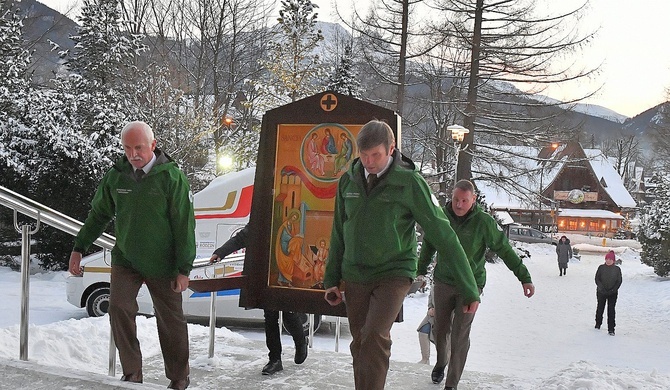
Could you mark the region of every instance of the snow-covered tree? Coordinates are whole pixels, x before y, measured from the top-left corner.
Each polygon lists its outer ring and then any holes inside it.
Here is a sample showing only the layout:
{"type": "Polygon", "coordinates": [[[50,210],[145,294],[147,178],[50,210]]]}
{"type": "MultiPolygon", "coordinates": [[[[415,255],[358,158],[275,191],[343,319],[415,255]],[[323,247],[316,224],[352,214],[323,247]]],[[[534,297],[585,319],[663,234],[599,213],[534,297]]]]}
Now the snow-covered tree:
{"type": "Polygon", "coordinates": [[[30,54],[24,47],[21,36],[23,23],[21,18],[17,12],[6,9],[7,0],[0,0],[0,92],[5,93],[10,93],[24,90],[29,85],[26,76],[27,71],[30,61],[30,54]]]}
{"type": "Polygon", "coordinates": [[[642,246],[641,261],[645,264],[654,268],[654,272],[660,276],[666,276],[670,274],[670,212],[670,183],[666,178],[656,175],[650,180],[657,185],[653,190],[654,200],[644,207],[642,220],[638,232],[638,239],[642,246]]]}
{"type": "Polygon", "coordinates": [[[109,144],[118,144],[118,139],[114,139],[126,121],[137,118],[138,110],[137,94],[135,88],[139,73],[135,64],[138,57],[146,48],[141,42],[142,36],[128,33],[124,27],[125,22],[120,18],[120,8],[118,0],[85,0],[79,20],[81,26],[71,39],[76,43],[72,52],[63,53],[68,73],[59,75],[55,81],[57,89],[68,91],[78,100],[76,110],[73,114],[74,123],[81,131],[91,134],[97,133],[97,139],[102,142],[102,146],[109,144]]]}
{"type": "MultiPolygon", "coordinates": [[[[86,0],[82,9],[81,25],[76,36],[72,37],[76,44],[74,51],[65,54],[67,72],[61,72],[53,82],[56,88],[33,89],[26,87],[11,100],[12,110],[2,110],[7,114],[0,121],[0,137],[3,141],[0,156],[3,178],[10,178],[13,189],[48,206],[80,220],[84,220],[89,208],[89,202],[102,175],[122,152],[118,135],[125,122],[138,117],[139,107],[135,85],[131,78],[139,74],[134,64],[137,55],[142,49],[138,37],[123,32],[117,0],[86,0]]],[[[35,251],[45,268],[64,269],[67,265],[67,256],[72,246],[72,237],[45,226],[35,238],[35,251]]],[[[17,39],[7,40],[8,34],[2,34],[3,42],[12,42],[14,57],[22,57],[22,51],[16,48],[17,39]]],[[[21,67],[15,66],[10,68],[16,75],[21,67]]],[[[11,63],[2,58],[2,64],[11,63]]]]}
{"type": "Polygon", "coordinates": [[[363,90],[357,74],[354,69],[352,50],[351,44],[347,44],[344,49],[344,54],[341,59],[339,64],[335,69],[334,73],[330,75],[329,80],[328,89],[339,93],[361,99],[363,90]]]}
{"type": "Polygon", "coordinates": [[[143,36],[136,34],[129,34],[124,27],[125,22],[121,18],[119,0],[84,0],[81,15],[78,20],[81,25],[78,29],[77,34],[70,37],[75,43],[73,51],[67,55],[66,64],[70,72],[81,76],[81,80],[88,82],[87,88],[96,88],[125,87],[128,81],[133,81],[136,74],[135,60],[146,48],[142,43],[143,36]]]}
{"type": "Polygon", "coordinates": [[[281,4],[280,15],[278,19],[279,27],[274,39],[269,45],[268,60],[263,62],[274,78],[270,84],[274,84],[276,89],[275,94],[288,99],[292,102],[323,90],[323,86],[318,83],[324,72],[318,55],[313,52],[323,38],[321,31],[316,28],[317,14],[314,9],[318,7],[309,0],[282,0],[281,4]]]}

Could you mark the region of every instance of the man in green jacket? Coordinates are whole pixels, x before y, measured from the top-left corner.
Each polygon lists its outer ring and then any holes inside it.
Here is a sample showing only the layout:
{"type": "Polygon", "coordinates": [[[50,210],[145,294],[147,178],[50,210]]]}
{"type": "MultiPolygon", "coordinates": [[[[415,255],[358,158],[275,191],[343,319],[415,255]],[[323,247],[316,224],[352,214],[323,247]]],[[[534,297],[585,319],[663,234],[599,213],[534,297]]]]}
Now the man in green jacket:
{"type": "Polygon", "coordinates": [[[157,148],[152,129],[145,122],[130,122],[120,132],[125,155],[104,176],[91,203],[91,210],[76,238],[69,262],[69,270],[74,276],[82,273],[80,265],[82,255],[103,232],[111,220],[115,220],[116,243],[112,251],[111,281],[109,310],[111,330],[118,350],[123,371],[122,381],[142,382],[142,355],[137,337],[135,319],[138,310],[136,298],[141,285],[145,283],[152,297],[161,347],[165,364],[166,375],[171,381],[168,388],[184,390],[189,384],[189,356],[188,331],[182,308],[182,293],[188,286],[190,273],[195,256],[194,211],[188,181],[175,162],[157,148]]]}
{"type": "MultiPolygon", "coordinates": [[[[486,280],[485,255],[487,248],[496,253],[522,284],[524,295],[530,298],[534,293],[534,288],[529,271],[511,246],[504,232],[492,216],[484,212],[476,203],[476,194],[473,184],[467,180],[460,180],[455,185],[451,202],[445,206],[445,212],[465,251],[480,291],[484,288],[486,280]]],[[[444,377],[445,366],[449,364],[445,389],[456,389],[464,369],[470,344],[469,336],[475,313],[465,313],[458,309],[464,299],[457,287],[458,277],[448,265],[450,254],[438,253],[437,263],[434,269],[435,333],[437,356],[437,361],[431,374],[434,383],[440,383],[444,377]],[[447,351],[447,337],[451,338],[451,351],[447,351]]],[[[432,260],[435,251],[434,240],[426,235],[420,254],[419,267],[427,266],[432,260]]]]}
{"type": "MultiPolygon", "coordinates": [[[[350,346],[353,362],[355,388],[359,390],[383,390],[387,374],[391,347],[390,330],[413,280],[417,275],[417,249],[415,222],[419,223],[432,242],[439,243],[438,251],[449,255],[449,266],[463,299],[463,310],[473,314],[479,305],[479,292],[466,256],[446,217],[414,164],[395,149],[395,141],[391,128],[384,122],[373,120],[364,125],[357,136],[357,141],[360,157],[354,160],[349,171],[340,178],[336,195],[330,251],[326,264],[324,283],[326,300],[333,306],[345,301],[352,339],[350,346]]],[[[424,275],[427,271],[427,265],[418,269],[418,275],[424,275]]]]}

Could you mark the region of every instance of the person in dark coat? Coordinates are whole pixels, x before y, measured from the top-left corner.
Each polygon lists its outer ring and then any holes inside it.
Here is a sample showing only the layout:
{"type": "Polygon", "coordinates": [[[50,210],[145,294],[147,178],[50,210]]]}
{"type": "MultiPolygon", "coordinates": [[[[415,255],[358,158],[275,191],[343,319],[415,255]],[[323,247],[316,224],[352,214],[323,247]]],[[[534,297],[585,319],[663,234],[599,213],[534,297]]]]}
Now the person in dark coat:
{"type": "Polygon", "coordinates": [[[567,270],[569,259],[573,257],[573,252],[570,243],[570,241],[564,234],[560,239],[556,247],[557,258],[558,262],[559,272],[559,276],[565,275],[567,270]]]}
{"type": "Polygon", "coordinates": [[[595,277],[595,282],[597,286],[597,304],[595,329],[600,329],[603,319],[603,315],[605,306],[607,303],[607,322],[609,335],[615,336],[615,307],[618,296],[618,290],[622,283],[622,274],[620,268],[615,263],[615,252],[611,250],[605,255],[605,264],[600,265],[597,270],[595,277]]]}
{"type": "MultiPolygon", "coordinates": [[[[266,345],[269,351],[269,362],[265,365],[261,371],[263,375],[270,375],[283,370],[283,365],[281,359],[282,350],[280,329],[279,328],[279,311],[264,309],[264,324],[266,339],[266,345]]],[[[308,356],[308,339],[304,332],[301,319],[298,313],[283,311],[283,322],[286,329],[288,330],[294,341],[296,350],[294,360],[295,364],[302,364],[308,356]]],[[[243,229],[238,232],[228,240],[220,247],[216,249],[210,259],[210,263],[214,263],[219,261],[234,252],[247,246],[249,231],[249,225],[245,225],[243,229]]]]}

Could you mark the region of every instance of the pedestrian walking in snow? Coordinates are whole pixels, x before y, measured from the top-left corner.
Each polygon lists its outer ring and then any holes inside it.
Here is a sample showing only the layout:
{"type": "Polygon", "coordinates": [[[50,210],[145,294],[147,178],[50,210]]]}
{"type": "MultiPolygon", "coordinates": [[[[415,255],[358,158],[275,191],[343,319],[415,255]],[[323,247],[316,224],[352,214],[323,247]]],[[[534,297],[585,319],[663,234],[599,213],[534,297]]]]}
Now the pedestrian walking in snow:
{"type": "Polygon", "coordinates": [[[565,275],[567,270],[568,266],[569,259],[573,257],[573,252],[570,243],[570,241],[564,234],[560,239],[556,247],[557,258],[558,262],[559,272],[559,276],[565,275]]]}
{"type": "Polygon", "coordinates": [[[622,274],[620,268],[615,263],[616,257],[614,251],[610,250],[605,257],[605,264],[600,265],[597,270],[595,277],[595,282],[597,286],[597,304],[595,329],[600,329],[603,320],[603,316],[605,305],[607,305],[607,322],[609,335],[615,336],[615,308],[618,295],[618,290],[622,283],[622,274]]]}

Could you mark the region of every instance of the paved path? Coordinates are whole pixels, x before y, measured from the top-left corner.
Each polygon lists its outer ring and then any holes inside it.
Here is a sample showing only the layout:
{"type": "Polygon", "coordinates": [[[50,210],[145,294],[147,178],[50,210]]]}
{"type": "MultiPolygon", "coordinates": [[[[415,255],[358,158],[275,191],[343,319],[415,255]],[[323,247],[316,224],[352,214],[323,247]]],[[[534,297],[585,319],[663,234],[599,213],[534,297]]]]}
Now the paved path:
{"type": "MultiPolygon", "coordinates": [[[[302,366],[295,365],[290,358],[292,349],[287,348],[284,364],[284,371],[271,376],[262,376],[259,372],[266,360],[251,356],[247,353],[225,353],[223,358],[235,360],[235,370],[226,370],[192,367],[190,390],[229,389],[241,390],[245,389],[300,390],[325,390],[354,389],[350,355],[343,353],[331,353],[327,351],[311,350],[307,360],[302,366]]],[[[164,375],[162,361],[152,359],[144,364],[144,384],[130,384],[119,381],[120,373],[115,377],[70,369],[41,365],[34,362],[9,359],[0,359],[0,389],[53,390],[62,389],[71,390],[136,389],[165,389],[168,382],[164,375]]],[[[434,385],[430,380],[431,366],[392,361],[387,381],[387,389],[407,390],[411,389],[424,390],[441,390],[443,386],[434,385]]],[[[490,383],[502,382],[503,378],[480,373],[466,372],[461,383],[460,390],[470,390],[484,388],[490,389],[490,383]]],[[[264,343],[256,340],[252,342],[251,348],[265,349],[264,343]]]]}

